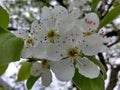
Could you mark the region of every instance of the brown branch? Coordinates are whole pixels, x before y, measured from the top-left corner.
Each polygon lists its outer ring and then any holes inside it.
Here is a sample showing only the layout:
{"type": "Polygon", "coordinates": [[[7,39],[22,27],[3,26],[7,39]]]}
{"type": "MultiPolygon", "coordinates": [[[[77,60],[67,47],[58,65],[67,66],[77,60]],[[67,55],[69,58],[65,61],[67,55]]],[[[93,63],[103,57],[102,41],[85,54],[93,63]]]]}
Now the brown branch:
{"type": "Polygon", "coordinates": [[[109,45],[106,46],[108,47],[113,47],[111,46],[115,45],[120,42],[120,35],[117,40],[113,43],[109,45]]]}
{"type": "Polygon", "coordinates": [[[106,71],[108,70],[104,57],[102,53],[100,53],[102,52],[98,53],[98,56],[100,61],[103,65],[105,67],[106,71]]]}
{"type": "Polygon", "coordinates": [[[118,79],[118,73],[120,69],[120,65],[119,65],[115,68],[111,66],[111,70],[110,79],[109,83],[106,89],[107,90],[114,90],[112,89],[116,86],[118,79]]]}
{"type": "Polygon", "coordinates": [[[117,40],[111,44],[106,46],[110,47],[120,42],[120,29],[116,29],[118,30],[114,30],[105,34],[105,36],[109,37],[116,36],[117,38],[117,40]]]}
{"type": "Polygon", "coordinates": [[[105,34],[105,36],[110,37],[115,36],[119,36],[120,34],[120,29],[116,29],[118,30],[114,30],[105,34]]]}

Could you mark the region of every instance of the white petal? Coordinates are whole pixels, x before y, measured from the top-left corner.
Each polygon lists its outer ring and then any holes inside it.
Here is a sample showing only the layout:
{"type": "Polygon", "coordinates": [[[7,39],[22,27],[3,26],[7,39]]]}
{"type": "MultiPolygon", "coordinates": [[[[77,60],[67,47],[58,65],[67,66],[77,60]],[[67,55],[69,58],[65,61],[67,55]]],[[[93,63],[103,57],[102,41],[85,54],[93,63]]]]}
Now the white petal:
{"type": "Polygon", "coordinates": [[[55,27],[55,17],[54,17],[52,12],[49,8],[45,7],[42,8],[41,21],[43,22],[44,26],[47,26],[45,27],[49,29],[48,30],[56,28],[55,27]]]}
{"type": "Polygon", "coordinates": [[[66,16],[63,17],[65,18],[58,20],[57,19],[56,26],[59,30],[60,33],[64,33],[68,31],[73,27],[75,23],[75,19],[71,16],[70,15],[66,15],[66,16]]]}
{"type": "Polygon", "coordinates": [[[44,69],[44,70],[41,76],[42,80],[42,84],[47,87],[48,86],[51,84],[52,80],[52,75],[50,69],[44,69]]]}
{"type": "Polygon", "coordinates": [[[55,6],[53,10],[54,15],[56,19],[63,19],[67,14],[68,16],[68,12],[67,9],[62,6],[55,6]]]}
{"type": "Polygon", "coordinates": [[[79,46],[79,48],[81,48],[83,53],[87,55],[95,55],[99,52],[100,52],[103,46],[103,42],[101,37],[97,34],[91,34],[93,35],[86,36],[79,46]]]}
{"type": "Polygon", "coordinates": [[[52,70],[55,74],[57,78],[61,81],[67,81],[72,80],[72,78],[74,74],[74,68],[72,64],[72,61],[70,59],[66,59],[64,60],[58,61],[51,64],[51,68],[52,70]]]}
{"type": "Polygon", "coordinates": [[[100,51],[101,52],[105,52],[109,51],[109,48],[107,46],[103,45],[100,51]]]}
{"type": "Polygon", "coordinates": [[[17,30],[19,31],[14,31],[13,34],[17,37],[19,37],[25,40],[26,39],[29,37],[29,32],[26,30],[17,30]]]}
{"type": "Polygon", "coordinates": [[[94,78],[98,77],[98,76],[100,72],[98,68],[94,63],[90,61],[86,58],[82,58],[78,60],[77,61],[76,66],[79,70],[79,73],[85,76],[85,77],[94,78]]]}
{"type": "Polygon", "coordinates": [[[81,31],[85,32],[97,30],[99,26],[99,19],[96,13],[89,13],[88,15],[87,13],[83,19],[77,21],[77,25],[80,29],[81,31]]]}
{"type": "Polygon", "coordinates": [[[33,21],[31,25],[31,30],[29,31],[33,34],[37,34],[38,30],[39,32],[40,26],[41,25],[39,25],[37,20],[36,20],[34,21],[33,21]]]}
{"type": "Polygon", "coordinates": [[[44,43],[39,43],[36,47],[32,48],[32,56],[36,58],[46,58],[46,43],[42,42],[44,43]]]}
{"type": "Polygon", "coordinates": [[[30,74],[37,77],[38,76],[40,76],[42,72],[42,67],[40,63],[36,62],[34,64],[33,62],[30,72],[30,74]]]}
{"type": "Polygon", "coordinates": [[[52,61],[58,61],[65,57],[66,55],[66,53],[64,49],[59,47],[58,45],[52,44],[54,45],[49,45],[47,48],[47,58],[52,61]]]}
{"type": "Polygon", "coordinates": [[[86,14],[83,20],[83,25],[84,29],[89,31],[90,30],[97,30],[97,29],[99,25],[99,19],[96,13],[88,13],[90,14],[86,14]]]}
{"type": "Polygon", "coordinates": [[[38,21],[36,20],[32,23],[30,32],[31,34],[31,38],[33,38],[35,45],[33,46],[36,46],[39,42],[44,40],[46,33],[46,28],[41,21],[38,21]]]}
{"type": "Polygon", "coordinates": [[[79,29],[78,29],[75,25],[72,29],[67,32],[65,32],[67,33],[62,35],[65,35],[60,38],[60,42],[58,43],[60,43],[60,47],[61,47],[67,50],[68,48],[75,47],[77,46],[78,40],[79,42],[82,37],[82,34],[79,29]]]}
{"type": "Polygon", "coordinates": [[[80,15],[81,17],[82,13],[79,8],[76,8],[72,10],[70,14],[72,17],[73,18],[78,19],[80,15]]]}
{"type": "Polygon", "coordinates": [[[23,58],[27,58],[32,56],[32,49],[31,51],[32,47],[27,47],[29,48],[24,47],[21,53],[21,57],[23,58]]]}

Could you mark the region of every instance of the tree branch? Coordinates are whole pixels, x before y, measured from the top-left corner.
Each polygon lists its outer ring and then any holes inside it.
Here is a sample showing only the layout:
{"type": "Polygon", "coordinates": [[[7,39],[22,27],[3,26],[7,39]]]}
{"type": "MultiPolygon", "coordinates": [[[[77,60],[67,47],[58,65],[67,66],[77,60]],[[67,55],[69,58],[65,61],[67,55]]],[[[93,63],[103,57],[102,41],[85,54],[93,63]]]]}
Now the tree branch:
{"type": "Polygon", "coordinates": [[[100,60],[104,67],[105,67],[106,71],[108,70],[105,60],[102,53],[100,53],[102,52],[98,53],[99,60],[100,60]]]}
{"type": "Polygon", "coordinates": [[[118,73],[120,69],[120,65],[118,65],[115,69],[112,65],[111,68],[110,80],[106,90],[113,90],[114,86],[115,87],[118,80],[118,73]]]}

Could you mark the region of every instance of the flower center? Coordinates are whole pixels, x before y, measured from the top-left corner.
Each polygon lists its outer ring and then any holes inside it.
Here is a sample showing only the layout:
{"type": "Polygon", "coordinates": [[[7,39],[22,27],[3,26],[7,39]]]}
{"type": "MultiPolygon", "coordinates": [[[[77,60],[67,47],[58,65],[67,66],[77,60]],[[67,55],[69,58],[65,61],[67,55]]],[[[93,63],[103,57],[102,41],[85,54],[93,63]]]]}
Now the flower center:
{"type": "Polygon", "coordinates": [[[53,29],[47,32],[47,37],[51,43],[54,43],[56,38],[58,38],[60,35],[56,32],[57,31],[53,29]]]}
{"type": "Polygon", "coordinates": [[[30,36],[26,41],[26,45],[29,46],[33,46],[34,45],[34,41],[30,36]]]}
{"type": "Polygon", "coordinates": [[[88,36],[92,34],[93,33],[89,31],[87,32],[83,32],[84,37],[85,36],[88,36]]]}
{"type": "Polygon", "coordinates": [[[79,55],[79,51],[78,48],[74,47],[76,48],[69,48],[67,52],[67,56],[72,59],[76,59],[79,55]]]}
{"type": "Polygon", "coordinates": [[[83,57],[83,55],[80,51],[79,53],[79,49],[76,47],[71,47],[73,48],[69,48],[67,52],[67,57],[71,59],[74,65],[76,64],[76,60],[77,60],[82,57],[83,57]]]}
{"type": "Polygon", "coordinates": [[[43,68],[50,68],[50,66],[47,59],[42,59],[42,60],[41,64],[43,68]]]}

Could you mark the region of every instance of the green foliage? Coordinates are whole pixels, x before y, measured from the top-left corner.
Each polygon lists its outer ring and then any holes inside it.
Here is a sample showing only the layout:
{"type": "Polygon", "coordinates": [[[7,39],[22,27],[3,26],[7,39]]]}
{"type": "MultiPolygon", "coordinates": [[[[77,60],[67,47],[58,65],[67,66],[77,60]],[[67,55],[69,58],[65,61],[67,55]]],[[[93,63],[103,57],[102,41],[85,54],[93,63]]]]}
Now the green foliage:
{"type": "Polygon", "coordinates": [[[109,23],[111,23],[111,21],[113,21],[120,13],[120,5],[119,5],[115,7],[110,11],[108,12],[106,16],[102,19],[100,23],[100,27],[102,27],[109,23]]]}
{"type": "Polygon", "coordinates": [[[18,74],[17,81],[17,82],[20,81],[27,80],[25,79],[29,78],[30,74],[30,71],[32,63],[30,62],[24,62],[21,67],[18,74]]]}
{"type": "Polygon", "coordinates": [[[75,74],[73,78],[73,83],[81,90],[105,90],[104,87],[104,80],[102,76],[103,75],[98,75],[100,76],[94,79],[92,79],[85,77],[78,72],[78,69],[76,69],[75,74]]]}
{"type": "Polygon", "coordinates": [[[20,59],[20,55],[23,48],[24,43],[22,39],[20,38],[15,37],[13,34],[4,29],[0,27],[0,66],[3,65],[8,64],[8,63],[16,61],[20,59]]]}
{"type": "Polygon", "coordinates": [[[93,0],[92,3],[92,9],[94,12],[96,8],[100,1],[101,0],[93,0]]]}
{"type": "Polygon", "coordinates": [[[28,89],[31,89],[36,81],[37,81],[39,77],[30,76],[27,81],[26,85],[28,89]]]}
{"type": "Polygon", "coordinates": [[[84,90],[104,90],[104,81],[107,77],[106,72],[103,65],[98,61],[95,57],[91,56],[84,55],[84,56],[94,63],[99,66],[99,67],[102,72],[102,75],[100,72],[100,74],[97,78],[91,79],[86,77],[82,75],[78,72],[78,69],[75,70],[75,74],[73,78],[73,82],[79,89],[84,90]]]}
{"type": "Polygon", "coordinates": [[[5,11],[0,5],[0,25],[2,28],[6,28],[8,26],[9,22],[9,16],[7,12],[6,13],[6,9],[5,11]]]}
{"type": "Polygon", "coordinates": [[[106,71],[104,67],[101,62],[98,61],[95,57],[91,56],[89,56],[85,55],[86,59],[87,58],[94,63],[99,66],[99,67],[102,72],[104,79],[108,78],[107,77],[106,71]]]}
{"type": "Polygon", "coordinates": [[[8,67],[8,64],[0,66],[0,76],[5,72],[8,67]]]}
{"type": "Polygon", "coordinates": [[[8,90],[3,87],[0,87],[0,90],[8,90]]]}

